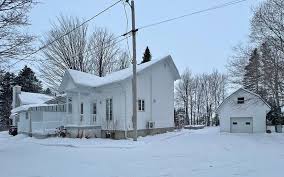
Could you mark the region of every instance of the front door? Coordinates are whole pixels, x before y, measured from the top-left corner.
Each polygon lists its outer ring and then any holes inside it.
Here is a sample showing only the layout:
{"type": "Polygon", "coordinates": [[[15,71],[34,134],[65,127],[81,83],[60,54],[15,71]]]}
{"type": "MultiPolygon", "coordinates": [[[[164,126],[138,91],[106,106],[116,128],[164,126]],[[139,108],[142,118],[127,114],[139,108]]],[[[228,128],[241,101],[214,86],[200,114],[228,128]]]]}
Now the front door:
{"type": "Polygon", "coordinates": [[[98,125],[97,114],[97,105],[96,101],[92,103],[91,108],[91,125],[98,125]]]}
{"type": "Polygon", "coordinates": [[[113,129],[113,100],[112,98],[108,98],[107,100],[106,98],[106,110],[105,108],[106,112],[106,116],[107,126],[106,128],[109,130],[113,129]]]}

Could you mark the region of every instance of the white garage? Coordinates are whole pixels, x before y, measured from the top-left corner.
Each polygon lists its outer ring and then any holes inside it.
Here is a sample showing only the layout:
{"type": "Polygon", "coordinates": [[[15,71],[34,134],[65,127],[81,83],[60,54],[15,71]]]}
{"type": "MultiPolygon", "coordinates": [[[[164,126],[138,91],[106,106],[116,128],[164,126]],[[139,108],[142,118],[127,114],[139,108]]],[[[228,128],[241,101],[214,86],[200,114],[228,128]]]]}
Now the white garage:
{"type": "Polygon", "coordinates": [[[266,131],[266,115],[270,110],[270,106],[258,95],[246,89],[240,88],[224,100],[217,110],[218,115],[220,120],[220,132],[241,133],[260,133],[266,131]]]}

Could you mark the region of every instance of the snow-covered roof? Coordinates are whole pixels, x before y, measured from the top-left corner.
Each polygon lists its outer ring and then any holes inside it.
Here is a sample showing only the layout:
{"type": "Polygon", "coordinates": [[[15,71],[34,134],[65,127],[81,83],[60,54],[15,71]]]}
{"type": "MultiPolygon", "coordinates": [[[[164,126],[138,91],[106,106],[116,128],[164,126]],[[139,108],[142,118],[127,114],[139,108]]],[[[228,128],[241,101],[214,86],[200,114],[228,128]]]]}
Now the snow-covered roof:
{"type": "Polygon", "coordinates": [[[53,106],[57,104],[29,104],[27,105],[23,105],[15,108],[11,110],[11,112],[12,114],[20,112],[26,111],[30,108],[38,107],[49,106],[53,106]]]}
{"type": "Polygon", "coordinates": [[[53,97],[48,95],[38,93],[22,92],[19,94],[19,98],[21,102],[23,105],[32,104],[40,104],[44,103],[49,100],[53,99],[53,97]]]}
{"type": "Polygon", "coordinates": [[[271,108],[269,104],[259,95],[251,91],[244,88],[240,88],[234,92],[229,96],[226,98],[225,99],[219,106],[216,111],[217,113],[219,109],[220,111],[220,109],[229,99],[230,98],[235,94],[240,91],[244,91],[251,94],[257,96],[255,97],[261,98],[259,99],[263,101],[263,103],[264,103],[269,107],[267,108],[271,108]]]}
{"type": "MultiPolygon", "coordinates": [[[[99,77],[95,75],[78,71],[70,69],[69,68],[66,72],[72,77],[74,83],[78,85],[90,87],[98,87],[112,83],[113,83],[124,80],[130,77],[132,77],[133,74],[132,69],[132,65],[131,67],[118,71],[112,73],[107,75],[104,77],[99,77]]],[[[141,72],[141,71],[154,65],[155,64],[165,61],[170,61],[171,63],[175,80],[179,79],[180,77],[179,73],[170,55],[167,56],[156,60],[152,60],[148,62],[138,65],[137,66],[137,73],[141,72]]]]}

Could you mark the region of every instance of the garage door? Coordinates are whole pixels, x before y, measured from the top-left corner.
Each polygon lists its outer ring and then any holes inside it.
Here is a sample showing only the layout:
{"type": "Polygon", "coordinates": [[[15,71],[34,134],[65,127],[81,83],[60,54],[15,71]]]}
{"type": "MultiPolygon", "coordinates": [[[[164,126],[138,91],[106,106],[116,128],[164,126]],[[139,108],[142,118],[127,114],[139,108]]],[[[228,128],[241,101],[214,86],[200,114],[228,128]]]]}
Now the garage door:
{"type": "Polygon", "coordinates": [[[230,129],[231,133],[252,133],[253,131],[253,121],[252,117],[231,117],[230,124],[230,129]]]}

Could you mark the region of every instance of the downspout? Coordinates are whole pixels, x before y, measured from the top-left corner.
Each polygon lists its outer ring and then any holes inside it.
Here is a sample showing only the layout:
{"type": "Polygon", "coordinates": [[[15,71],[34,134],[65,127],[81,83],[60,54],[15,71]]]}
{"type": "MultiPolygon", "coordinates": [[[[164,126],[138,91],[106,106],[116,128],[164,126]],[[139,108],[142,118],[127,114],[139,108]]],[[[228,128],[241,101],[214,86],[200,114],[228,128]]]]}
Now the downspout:
{"type": "Polygon", "coordinates": [[[150,93],[150,120],[153,121],[152,108],[153,104],[152,106],[153,102],[152,93],[153,92],[152,77],[153,73],[152,72],[152,68],[151,68],[150,83],[150,88],[151,86],[150,93]]]}
{"type": "Polygon", "coordinates": [[[78,125],[81,125],[82,124],[81,119],[81,94],[82,93],[78,92],[78,110],[79,120],[78,125]]]}
{"type": "Polygon", "coordinates": [[[65,128],[66,124],[67,126],[69,121],[68,118],[69,120],[69,114],[68,116],[69,112],[69,101],[68,96],[69,96],[66,92],[66,111],[65,109],[66,113],[65,116],[65,120],[63,120],[63,124],[65,128]]]}

